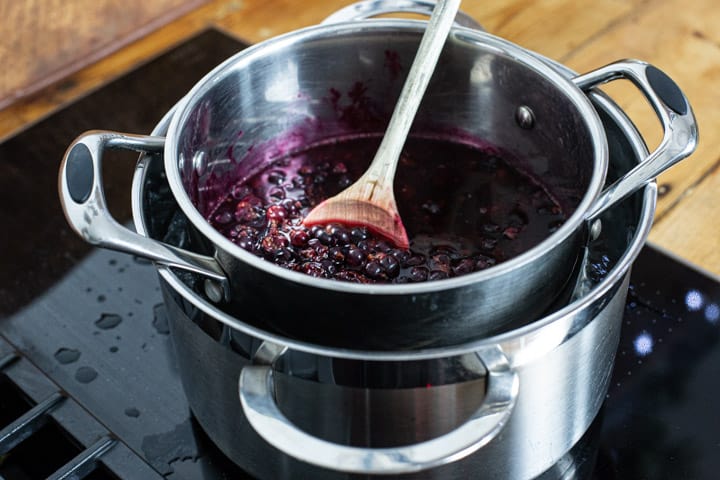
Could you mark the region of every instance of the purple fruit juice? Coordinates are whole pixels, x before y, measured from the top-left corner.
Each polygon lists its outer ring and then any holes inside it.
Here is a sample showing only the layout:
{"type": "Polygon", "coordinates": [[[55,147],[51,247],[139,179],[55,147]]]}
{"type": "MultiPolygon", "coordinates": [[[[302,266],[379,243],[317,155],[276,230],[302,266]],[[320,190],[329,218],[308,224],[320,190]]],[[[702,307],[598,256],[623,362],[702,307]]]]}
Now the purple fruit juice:
{"type": "Polygon", "coordinates": [[[380,134],[346,137],[309,146],[276,160],[246,180],[233,186],[227,196],[219,202],[208,218],[211,225],[240,247],[277,265],[313,276],[360,283],[406,283],[445,279],[482,270],[514,257],[539,243],[562,224],[570,212],[565,212],[539,182],[517,171],[505,157],[491,150],[445,138],[410,137],[402,153],[395,181],[396,202],[410,239],[410,249],[399,249],[363,228],[350,228],[337,224],[307,228],[300,223],[313,207],[352,184],[367,168],[381,142],[380,134]]]}

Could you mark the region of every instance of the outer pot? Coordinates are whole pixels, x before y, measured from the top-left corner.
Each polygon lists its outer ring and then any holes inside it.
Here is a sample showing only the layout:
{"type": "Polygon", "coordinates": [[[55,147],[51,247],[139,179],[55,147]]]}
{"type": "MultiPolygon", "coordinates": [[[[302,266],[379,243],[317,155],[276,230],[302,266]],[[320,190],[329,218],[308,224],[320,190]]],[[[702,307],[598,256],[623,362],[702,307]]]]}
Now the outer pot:
{"type": "MultiPolygon", "coordinates": [[[[160,278],[183,383],[193,412],[204,429],[225,454],[251,474],[260,478],[355,478],[355,474],[405,474],[403,478],[446,479],[489,478],[525,479],[535,477],[554,465],[584,433],[599,410],[607,390],[618,341],[630,266],[644,244],[654,213],[656,189],[652,183],[626,201],[603,214],[604,230],[590,246],[591,258],[605,257],[612,266],[602,280],[591,283],[589,292],[538,321],[500,335],[440,348],[382,352],[338,348],[292,339],[256,327],[217,308],[192,290],[196,276],[178,275],[160,264],[160,278]]],[[[595,93],[592,98],[599,110],[609,141],[612,179],[643,158],[648,153],[633,126],[612,102],[595,93]]],[[[162,238],[168,224],[154,219],[154,204],[148,194],[150,180],[163,176],[159,156],[145,155],[139,164],[133,187],[133,209],[137,230],[154,238],[162,238]]],[[[168,116],[154,133],[164,133],[168,116]]]]}
{"type": "Polygon", "coordinates": [[[571,271],[588,235],[589,225],[609,207],[694,150],[696,130],[691,108],[677,86],[660,70],[638,61],[620,62],[570,80],[528,52],[508,42],[476,30],[458,27],[452,32],[416,120],[419,129],[453,128],[514,154],[531,175],[542,178],[567,209],[575,211],[560,229],[531,250],[495,267],[452,279],[408,285],[359,285],[310,277],[269,263],[232,244],[204,220],[218,194],[213,184],[226,187],[276,154],[353,129],[380,131],[401,85],[401,72],[383,67],[388,49],[409,64],[424,29],[421,22],[406,20],[369,20],[327,24],[291,33],[244,50],[209,73],[178,105],[165,137],[135,137],[106,132],[81,136],[69,149],[61,168],[60,187],[67,217],[74,228],[90,242],[147,257],[159,263],[207,275],[206,295],[215,302],[227,301],[248,323],[267,325],[292,336],[328,345],[373,349],[415,348],[421,345],[452,345],[471,339],[477,339],[538,318],[571,278],[571,271]],[[165,168],[174,196],[195,230],[209,243],[211,258],[190,254],[119,228],[105,211],[99,180],[102,149],[115,147],[164,152],[165,168]],[[652,103],[666,131],[665,139],[640,167],[601,194],[607,163],[608,146],[600,120],[583,91],[620,76],[632,80],[652,103]],[[367,86],[366,98],[375,119],[358,126],[344,123],[328,92],[349,90],[359,80],[367,86]],[[532,111],[532,127],[516,120],[517,113],[532,111]]]}

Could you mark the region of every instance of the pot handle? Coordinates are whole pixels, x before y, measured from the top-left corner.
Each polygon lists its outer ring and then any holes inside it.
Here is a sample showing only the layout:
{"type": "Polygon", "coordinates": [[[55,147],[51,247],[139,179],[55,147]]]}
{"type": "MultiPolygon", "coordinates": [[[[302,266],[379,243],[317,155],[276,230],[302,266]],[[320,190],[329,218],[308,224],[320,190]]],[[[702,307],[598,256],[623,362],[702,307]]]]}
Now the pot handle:
{"type": "MultiPolygon", "coordinates": [[[[366,0],[354,3],[337,11],[325,19],[321,24],[330,24],[351,21],[356,21],[365,19],[380,15],[392,13],[413,13],[430,16],[436,5],[436,1],[424,0],[366,0]]],[[[463,12],[458,12],[454,21],[455,25],[469,28],[477,30],[485,30],[472,18],[463,12]]]]}
{"type": "Polygon", "coordinates": [[[638,60],[622,60],[576,77],[572,80],[576,86],[586,91],[615,79],[627,79],[639,88],[652,106],[661,122],[664,132],[663,139],[657,148],[644,160],[602,192],[587,213],[586,219],[590,222],[597,218],[608,209],[654,179],[668,168],[690,155],[696,149],[698,138],[698,131],[695,117],[686,96],[669,76],[654,66],[638,60]]]}
{"type": "Polygon", "coordinates": [[[254,365],[243,368],[239,380],[239,395],[244,414],[257,433],[271,445],[286,454],[304,462],[328,469],[350,473],[371,474],[398,474],[416,472],[456,461],[472,453],[490,442],[502,429],[513,411],[518,394],[519,378],[499,346],[485,347],[476,352],[487,371],[487,388],[483,403],[466,422],[451,432],[430,440],[415,444],[386,448],[369,448],[341,445],[317,438],[297,428],[279,409],[274,399],[273,363],[286,351],[287,347],[263,342],[253,359],[254,365]]]}
{"type": "Polygon", "coordinates": [[[206,282],[206,292],[212,301],[220,301],[229,294],[227,278],[215,259],[177,248],[154,240],[139,234],[119,224],[112,216],[107,208],[102,181],[102,154],[105,149],[124,149],[157,154],[163,153],[165,138],[161,137],[132,135],[106,131],[89,131],[76,138],[66,151],[60,167],[59,178],[59,188],[62,207],[69,224],[84,240],[94,245],[135,255],[152,260],[160,264],[200,274],[215,282],[215,286],[206,282]]]}

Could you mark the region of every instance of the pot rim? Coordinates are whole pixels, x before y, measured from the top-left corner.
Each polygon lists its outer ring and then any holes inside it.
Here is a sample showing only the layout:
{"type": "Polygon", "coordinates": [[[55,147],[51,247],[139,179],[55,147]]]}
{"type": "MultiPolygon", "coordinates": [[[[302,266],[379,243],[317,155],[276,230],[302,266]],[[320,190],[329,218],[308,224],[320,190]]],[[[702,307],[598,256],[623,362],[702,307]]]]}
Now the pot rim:
{"type": "MultiPolygon", "coordinates": [[[[220,310],[187,287],[169,267],[156,264],[160,277],[194,306],[229,327],[268,342],[306,353],[337,358],[374,361],[412,361],[444,358],[472,353],[483,347],[500,344],[514,366],[531,361],[561,344],[593,320],[592,316],[576,319],[575,312],[591,308],[596,302],[602,302],[608,293],[619,286],[643,247],[652,225],[657,197],[657,187],[654,181],[643,188],[643,199],[637,227],[624,253],[603,280],[592,288],[587,294],[545,317],[515,329],[493,336],[458,345],[427,348],[414,350],[385,351],[379,350],[356,350],[349,348],[329,347],[282,336],[245,323],[220,310]]],[[[647,148],[635,126],[620,108],[602,92],[592,92],[591,96],[597,107],[607,113],[626,135],[639,162],[648,154],[647,148]]],[[[143,210],[143,186],[148,169],[144,167],[153,157],[144,153],[140,158],[134,175],[132,187],[132,205],[134,225],[140,234],[148,236],[143,210]]],[[[175,111],[177,104],[160,121],[153,131],[153,135],[163,135],[175,111]]],[[[569,76],[575,75],[567,67],[538,55],[544,61],[563,74],[569,76]]]]}
{"type": "Polygon", "coordinates": [[[604,128],[587,95],[572,83],[569,76],[563,76],[532,53],[510,42],[487,33],[464,27],[454,27],[450,34],[459,41],[483,45],[515,60],[534,70],[556,86],[579,112],[589,133],[595,154],[589,185],[576,209],[560,228],[538,244],[517,256],[485,270],[448,279],[410,284],[358,284],[330,279],[317,278],[276,265],[237,246],[210,225],[193,204],[184,187],[180,176],[177,157],[179,128],[186,123],[190,113],[208,90],[229,71],[241,68],[251,60],[268,52],[284,48],[292,44],[343,33],[348,34],[370,31],[407,31],[420,34],[426,22],[418,20],[377,19],[314,26],[288,33],[246,48],[220,64],[201,79],[176,106],[175,113],[171,115],[164,150],[165,171],[173,194],[181,209],[193,225],[218,248],[244,263],[287,281],[315,288],[358,294],[385,295],[408,295],[449,290],[499,277],[535,261],[573,235],[586,222],[585,215],[598,197],[604,184],[608,163],[608,147],[604,128]]]}

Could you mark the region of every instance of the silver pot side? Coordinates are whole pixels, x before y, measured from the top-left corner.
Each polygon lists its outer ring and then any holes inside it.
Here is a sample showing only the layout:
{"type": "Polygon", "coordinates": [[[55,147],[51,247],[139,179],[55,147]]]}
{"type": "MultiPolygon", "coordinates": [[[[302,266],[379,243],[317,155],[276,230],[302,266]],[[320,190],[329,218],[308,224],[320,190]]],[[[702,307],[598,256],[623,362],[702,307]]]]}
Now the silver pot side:
{"type": "MultiPolygon", "coordinates": [[[[511,417],[498,436],[471,455],[439,467],[399,477],[425,479],[505,478],[524,479],[533,478],[549,468],[579,440],[598,412],[606,393],[618,340],[627,284],[626,277],[603,309],[586,328],[544,357],[517,369],[521,391],[511,417]]],[[[427,388],[422,387],[396,390],[351,387],[298,378],[278,372],[275,377],[277,401],[284,414],[304,430],[317,437],[336,443],[385,448],[398,442],[413,443],[442,435],[461,424],[483,401],[484,379],[478,379],[427,388]]],[[[237,379],[242,369],[251,366],[250,360],[230,350],[207,334],[172,297],[184,303],[173,288],[161,280],[171,322],[171,332],[185,389],[194,415],[216,445],[237,464],[254,476],[265,479],[298,478],[336,479],[367,477],[317,467],[278,451],[259,436],[247,420],[237,398],[237,379]]],[[[319,358],[317,363],[324,364],[329,358],[319,358]]]]}

